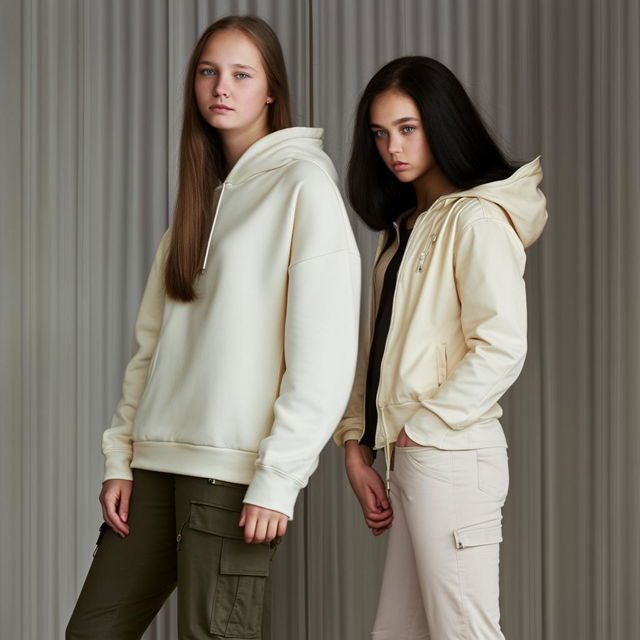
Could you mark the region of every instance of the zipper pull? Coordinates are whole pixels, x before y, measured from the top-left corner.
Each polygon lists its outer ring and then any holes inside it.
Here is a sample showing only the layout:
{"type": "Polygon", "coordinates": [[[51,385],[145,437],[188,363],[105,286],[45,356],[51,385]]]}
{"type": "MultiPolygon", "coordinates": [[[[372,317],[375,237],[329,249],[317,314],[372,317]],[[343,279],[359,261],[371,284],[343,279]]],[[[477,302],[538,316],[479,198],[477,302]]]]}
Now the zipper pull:
{"type": "Polygon", "coordinates": [[[422,271],[426,257],[433,247],[435,243],[437,238],[437,233],[432,233],[431,238],[429,245],[420,253],[419,258],[417,270],[418,273],[422,271]]]}

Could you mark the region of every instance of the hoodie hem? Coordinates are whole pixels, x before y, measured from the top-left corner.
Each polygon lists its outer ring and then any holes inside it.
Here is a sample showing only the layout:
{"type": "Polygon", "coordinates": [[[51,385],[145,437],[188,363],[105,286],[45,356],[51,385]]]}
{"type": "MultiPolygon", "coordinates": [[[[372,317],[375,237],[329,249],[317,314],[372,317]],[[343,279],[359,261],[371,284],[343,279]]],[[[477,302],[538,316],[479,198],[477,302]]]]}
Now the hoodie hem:
{"type": "Polygon", "coordinates": [[[257,458],[257,454],[253,452],[202,445],[196,445],[173,442],[145,441],[139,441],[133,443],[133,458],[131,462],[131,468],[208,478],[249,485],[255,473],[255,462],[257,458]]]}

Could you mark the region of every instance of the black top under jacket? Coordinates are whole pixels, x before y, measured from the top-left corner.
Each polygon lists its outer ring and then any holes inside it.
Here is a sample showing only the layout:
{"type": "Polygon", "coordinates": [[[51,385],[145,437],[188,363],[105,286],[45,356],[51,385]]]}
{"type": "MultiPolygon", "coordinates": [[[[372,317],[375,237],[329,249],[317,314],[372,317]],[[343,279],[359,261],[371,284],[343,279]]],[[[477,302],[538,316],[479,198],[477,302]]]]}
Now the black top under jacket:
{"type": "Polygon", "coordinates": [[[389,263],[385,272],[375,324],[368,364],[365,391],[365,431],[359,443],[374,448],[375,439],[378,417],[376,399],[380,378],[380,370],[390,324],[393,306],[393,302],[399,269],[411,232],[403,223],[399,225],[399,246],[389,263]]]}

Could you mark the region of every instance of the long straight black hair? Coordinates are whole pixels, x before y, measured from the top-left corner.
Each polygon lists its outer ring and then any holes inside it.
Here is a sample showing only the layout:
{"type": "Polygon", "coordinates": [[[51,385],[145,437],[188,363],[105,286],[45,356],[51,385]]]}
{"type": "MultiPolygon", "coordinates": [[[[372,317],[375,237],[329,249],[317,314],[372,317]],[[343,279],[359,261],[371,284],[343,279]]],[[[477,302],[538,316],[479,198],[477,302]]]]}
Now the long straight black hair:
{"type": "Polygon", "coordinates": [[[388,228],[399,214],[416,205],[416,196],[412,183],[400,183],[386,166],[378,152],[370,126],[370,108],[375,97],[392,87],[410,96],[417,106],[430,149],[439,168],[450,182],[460,191],[483,183],[508,178],[517,167],[508,160],[492,138],[467,93],[455,75],[443,64],[431,58],[420,56],[396,58],[384,66],[371,78],[362,95],[357,110],[347,182],[349,200],[354,209],[367,225],[376,230],[388,228]]]}

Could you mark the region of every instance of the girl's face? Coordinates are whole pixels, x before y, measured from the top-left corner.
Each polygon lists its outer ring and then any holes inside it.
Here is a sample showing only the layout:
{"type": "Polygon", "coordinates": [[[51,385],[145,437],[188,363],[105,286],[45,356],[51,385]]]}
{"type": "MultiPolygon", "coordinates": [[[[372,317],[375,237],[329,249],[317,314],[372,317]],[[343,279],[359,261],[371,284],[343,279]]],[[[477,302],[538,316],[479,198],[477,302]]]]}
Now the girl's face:
{"type": "Polygon", "coordinates": [[[256,137],[268,133],[268,106],[273,100],[269,94],[267,79],[260,52],[250,38],[240,30],[226,29],[214,33],[208,38],[197,66],[194,90],[199,111],[206,122],[223,133],[243,133],[256,137]]]}
{"type": "Polygon", "coordinates": [[[391,88],[374,97],[370,110],[370,126],[379,153],[389,170],[402,182],[414,182],[429,172],[436,164],[427,141],[420,114],[413,99],[399,89],[391,88]]]}

